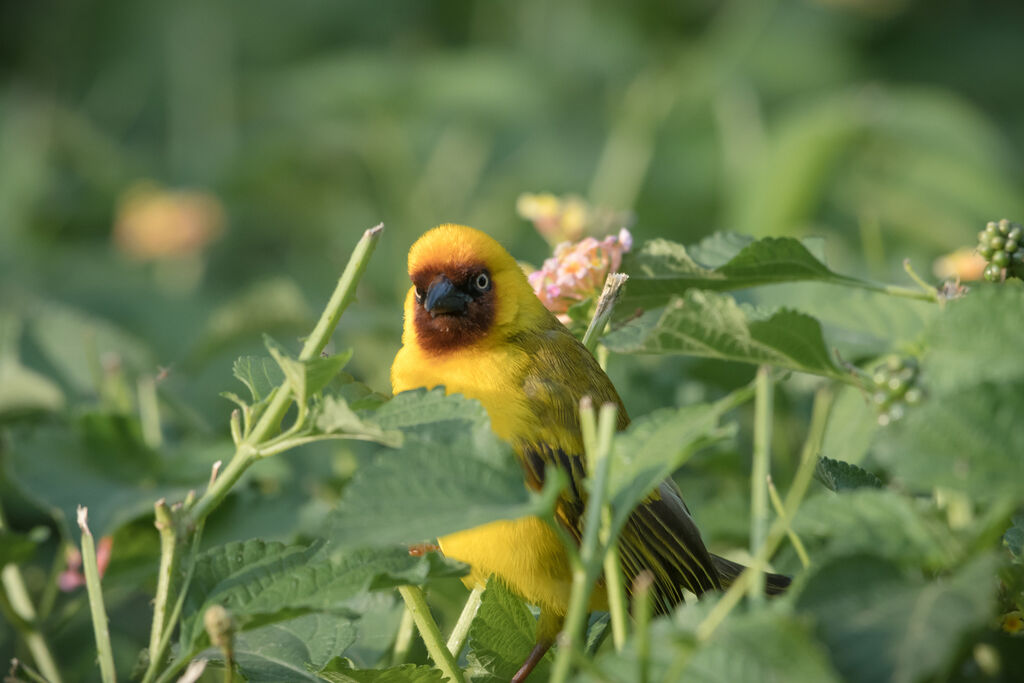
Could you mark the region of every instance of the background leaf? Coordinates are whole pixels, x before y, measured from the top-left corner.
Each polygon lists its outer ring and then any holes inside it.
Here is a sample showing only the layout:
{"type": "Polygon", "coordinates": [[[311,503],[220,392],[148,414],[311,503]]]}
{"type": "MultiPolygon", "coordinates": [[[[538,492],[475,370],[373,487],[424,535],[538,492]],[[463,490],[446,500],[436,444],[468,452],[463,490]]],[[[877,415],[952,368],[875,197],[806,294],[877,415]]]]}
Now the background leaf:
{"type": "MultiPolygon", "coordinates": [[[[473,680],[494,683],[510,680],[525,661],[536,642],[537,620],[519,597],[511,593],[500,580],[490,577],[481,598],[480,608],[469,630],[469,651],[467,656],[473,680]]],[[[531,676],[543,680],[547,678],[553,658],[549,651],[539,663],[531,676]]]]}
{"type": "Polygon", "coordinates": [[[726,295],[694,290],[686,293],[684,297],[673,299],[664,310],[649,312],[606,335],[602,341],[611,350],[620,353],[676,353],[758,364],[764,364],[846,380],[848,375],[836,366],[822,336],[820,325],[813,318],[793,311],[783,310],[769,316],[745,311],[726,295]]]}
{"type": "Polygon", "coordinates": [[[909,577],[894,565],[883,560],[862,555],[854,555],[836,559],[817,568],[798,598],[798,607],[816,616],[818,633],[829,650],[836,669],[851,683],[885,681],[908,683],[944,674],[953,662],[957,646],[964,636],[986,623],[991,614],[993,587],[990,578],[995,567],[991,557],[981,556],[942,582],[929,583],[909,577]]]}
{"type": "Polygon", "coordinates": [[[883,485],[876,475],[852,464],[824,457],[818,459],[815,474],[816,478],[831,491],[837,492],[865,487],[872,488],[879,488],[883,485]]]}

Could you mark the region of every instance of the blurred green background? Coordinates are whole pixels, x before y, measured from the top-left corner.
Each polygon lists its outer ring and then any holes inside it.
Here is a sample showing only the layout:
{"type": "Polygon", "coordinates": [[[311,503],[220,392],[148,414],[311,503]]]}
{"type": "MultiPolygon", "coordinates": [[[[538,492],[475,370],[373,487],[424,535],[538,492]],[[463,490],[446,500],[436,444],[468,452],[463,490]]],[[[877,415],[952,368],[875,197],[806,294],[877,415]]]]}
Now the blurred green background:
{"type": "MultiPolygon", "coordinates": [[[[663,237],[690,244],[720,229],[763,235],[824,235],[831,263],[841,272],[904,283],[903,257],[930,279],[933,259],[973,243],[985,220],[1024,217],[1024,81],[1024,6],[1019,2],[877,0],[472,2],[407,0],[401,2],[83,1],[0,3],[0,314],[0,351],[17,351],[26,365],[54,380],[62,405],[133,409],[135,378],[160,372],[165,436],[185,460],[176,466],[201,483],[212,460],[227,453],[226,420],[232,405],[217,392],[240,387],[230,375],[235,356],[261,351],[260,333],[268,332],[290,347],[309,330],[361,231],[383,220],[388,229],[334,343],[357,349],[349,372],[386,392],[390,362],[399,344],[405,254],[417,235],[439,222],[460,222],[487,230],[524,261],[540,264],[549,246],[514,209],[522,192],[578,194],[596,205],[634,213],[636,239],[663,237]]],[[[302,456],[263,463],[209,531],[208,543],[253,536],[286,537],[312,529],[335,493],[325,477],[346,478],[345,465],[302,456]]],[[[752,369],[680,360],[612,360],[612,371],[634,416],[746,380],[752,369]]],[[[156,538],[144,519],[117,539],[112,573],[126,582],[112,601],[119,660],[131,662],[148,618],[146,597],[127,584],[152,582],[156,538]]],[[[707,483],[690,499],[710,537],[745,543],[745,465],[736,454],[700,462],[707,483]]],[[[93,667],[81,593],[58,606],[66,620],[57,645],[70,644],[83,671],[93,667]]],[[[807,398],[799,381],[778,400],[780,452],[796,452],[802,421],[786,412],[807,398]]],[[[15,527],[29,528],[45,519],[4,483],[5,504],[15,527]]],[[[31,588],[46,584],[46,561],[26,569],[31,588]]],[[[155,495],[142,493],[133,514],[146,511],[155,495]]]]}
{"type": "Polygon", "coordinates": [[[200,412],[226,408],[210,389],[225,387],[235,323],[263,330],[272,319],[300,334],[362,230],[383,220],[389,228],[344,335],[358,350],[355,367],[372,385],[386,389],[388,361],[397,347],[405,252],[418,233],[442,221],[464,222],[491,232],[524,260],[540,263],[548,247],[513,210],[521,192],[577,193],[600,205],[635,211],[637,238],[663,236],[687,243],[724,228],[760,235],[823,234],[838,267],[893,278],[903,256],[923,257],[918,268],[927,274],[931,257],[969,243],[984,219],[1024,216],[1022,84],[1024,6],[1017,2],[927,2],[864,0],[753,2],[388,2],[147,2],[4,2],[0,24],[0,267],[4,301],[30,306],[50,298],[111,319],[154,345],[158,363],[207,378],[190,397],[200,412]],[[145,179],[169,190],[191,189],[209,193],[224,209],[226,232],[187,259],[132,260],[116,249],[110,238],[125,191],[145,179]],[[259,284],[276,295],[230,320],[216,318],[217,309],[259,284]]]}

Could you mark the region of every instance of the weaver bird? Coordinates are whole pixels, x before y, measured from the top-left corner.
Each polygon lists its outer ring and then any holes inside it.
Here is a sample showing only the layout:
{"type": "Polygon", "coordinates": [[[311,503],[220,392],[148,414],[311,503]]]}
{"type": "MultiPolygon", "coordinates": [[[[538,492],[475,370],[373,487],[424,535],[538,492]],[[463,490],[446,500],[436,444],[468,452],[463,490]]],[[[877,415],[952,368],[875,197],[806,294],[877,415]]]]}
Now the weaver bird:
{"type": "MultiPolygon", "coordinates": [[[[558,502],[557,518],[578,542],[585,504],[585,461],[579,414],[580,399],[590,397],[596,405],[611,402],[618,407],[618,429],[624,429],[630,421],[616,389],[591,354],[539,301],[515,259],[494,239],[470,227],[448,224],[429,230],[412,246],[407,262],[412,285],[405,298],[402,346],[390,370],[393,392],[444,385],[446,391],[478,399],[488,412],[494,432],[512,446],[524,470],[526,485],[539,490],[549,467],[567,472],[570,484],[558,502]]],[[[523,681],[556,638],[567,610],[571,584],[570,563],[559,535],[538,517],[494,522],[438,538],[441,552],[470,566],[465,582],[470,587],[483,584],[492,574],[540,610],[536,646],[512,681],[523,681]]],[[[656,612],[664,613],[683,600],[684,589],[697,595],[724,588],[743,570],[742,566],[709,553],[674,481],[665,480],[632,513],[618,542],[627,586],[643,570],[653,575],[652,595],[656,612]]],[[[767,592],[781,592],[790,581],[785,576],[767,575],[767,592]]],[[[605,597],[599,589],[590,603],[591,610],[605,608],[605,597]]]]}

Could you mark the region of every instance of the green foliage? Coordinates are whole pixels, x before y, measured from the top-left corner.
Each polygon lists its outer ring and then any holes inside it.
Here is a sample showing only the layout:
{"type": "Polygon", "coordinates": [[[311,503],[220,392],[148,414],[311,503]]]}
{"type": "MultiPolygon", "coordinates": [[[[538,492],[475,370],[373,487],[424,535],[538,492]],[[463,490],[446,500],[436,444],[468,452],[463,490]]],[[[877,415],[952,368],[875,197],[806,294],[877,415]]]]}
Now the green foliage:
{"type": "Polygon", "coordinates": [[[836,492],[866,487],[876,488],[881,487],[881,482],[876,475],[852,464],[824,457],[820,457],[815,474],[818,480],[829,489],[836,492]]]}
{"type": "MultiPolygon", "coordinates": [[[[469,653],[467,657],[473,680],[494,683],[510,680],[520,667],[536,642],[537,621],[522,600],[510,592],[499,579],[490,578],[481,597],[481,604],[469,632],[469,653]]],[[[542,681],[548,676],[552,658],[549,652],[541,661],[533,675],[542,681]]]]}
{"type": "Polygon", "coordinates": [[[820,325],[815,319],[795,311],[785,310],[770,314],[760,311],[743,310],[731,297],[713,292],[690,290],[683,296],[672,299],[665,308],[647,312],[607,335],[603,340],[611,350],[621,353],[685,354],[718,359],[769,365],[845,380],[848,375],[836,366],[824,341],[820,325]]]}
{"type": "Polygon", "coordinates": [[[443,683],[444,679],[439,671],[427,666],[409,664],[383,669],[355,669],[342,659],[333,663],[330,669],[318,672],[320,678],[331,683],[443,683]]]}
{"type": "Polygon", "coordinates": [[[816,618],[818,633],[828,649],[836,669],[848,680],[856,683],[885,680],[900,683],[916,681],[947,673],[955,659],[958,645],[964,636],[979,628],[991,617],[989,581],[994,568],[992,557],[984,555],[958,570],[943,582],[929,582],[908,576],[895,565],[879,558],[865,555],[851,555],[827,562],[815,570],[798,599],[798,607],[816,618]]]}

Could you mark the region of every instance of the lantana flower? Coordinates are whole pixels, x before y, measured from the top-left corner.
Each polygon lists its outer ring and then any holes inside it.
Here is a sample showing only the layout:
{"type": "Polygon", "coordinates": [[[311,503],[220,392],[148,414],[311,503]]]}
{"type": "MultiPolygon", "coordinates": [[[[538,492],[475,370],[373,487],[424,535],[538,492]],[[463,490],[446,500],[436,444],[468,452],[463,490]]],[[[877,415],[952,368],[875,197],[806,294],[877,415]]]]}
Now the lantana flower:
{"type": "Polygon", "coordinates": [[[591,237],[587,237],[577,242],[563,242],[556,247],[553,256],[545,261],[542,268],[529,274],[528,279],[535,292],[547,308],[558,315],[563,322],[568,321],[567,311],[573,305],[599,295],[608,274],[617,271],[621,265],[623,254],[631,250],[632,236],[627,228],[623,228],[615,235],[610,235],[601,240],[591,237]]]}
{"type": "Polygon", "coordinates": [[[119,251],[135,259],[145,261],[188,257],[199,253],[224,231],[225,212],[221,202],[214,196],[203,191],[169,190],[145,181],[129,188],[123,195],[119,203],[112,238],[119,251]]]}

